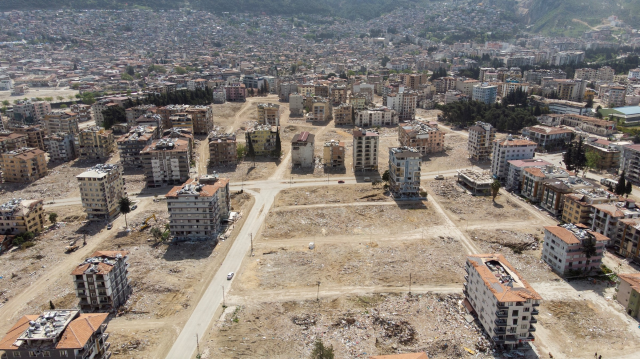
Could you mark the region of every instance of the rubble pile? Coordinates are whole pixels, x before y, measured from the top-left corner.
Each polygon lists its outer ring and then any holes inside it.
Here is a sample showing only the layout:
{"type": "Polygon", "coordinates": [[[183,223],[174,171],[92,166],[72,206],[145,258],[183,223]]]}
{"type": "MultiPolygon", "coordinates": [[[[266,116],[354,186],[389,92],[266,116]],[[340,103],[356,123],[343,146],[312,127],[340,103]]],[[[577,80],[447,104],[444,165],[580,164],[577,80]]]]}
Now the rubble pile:
{"type": "Polygon", "coordinates": [[[236,322],[228,316],[219,325],[210,348],[212,352],[222,357],[227,353],[239,354],[233,348],[251,353],[273,352],[274,348],[279,348],[278,354],[283,357],[307,357],[316,340],[321,339],[325,345],[332,345],[337,358],[367,358],[372,355],[390,354],[425,351],[432,359],[462,357],[466,355],[465,347],[479,352],[477,357],[492,358],[491,345],[475,322],[468,323],[464,317],[467,313],[462,303],[462,295],[444,295],[427,293],[420,295],[392,294],[374,294],[370,296],[347,296],[318,303],[314,300],[280,303],[265,303],[244,307],[236,322]]]}

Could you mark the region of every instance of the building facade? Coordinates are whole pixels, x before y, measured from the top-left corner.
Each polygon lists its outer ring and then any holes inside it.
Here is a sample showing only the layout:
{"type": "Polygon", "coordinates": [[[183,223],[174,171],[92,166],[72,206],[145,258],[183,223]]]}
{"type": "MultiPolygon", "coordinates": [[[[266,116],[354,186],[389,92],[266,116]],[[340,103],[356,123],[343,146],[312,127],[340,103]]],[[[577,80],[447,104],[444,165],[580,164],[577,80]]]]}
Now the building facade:
{"type": "Polygon", "coordinates": [[[29,183],[44,177],[48,174],[47,162],[44,151],[34,148],[24,147],[18,149],[6,152],[1,154],[2,164],[2,178],[5,182],[22,183],[29,183]]]}
{"type": "Polygon", "coordinates": [[[324,143],[323,150],[323,162],[325,167],[336,168],[345,168],[345,143],[340,141],[332,140],[324,143]]]}
{"type": "Polygon", "coordinates": [[[469,132],[468,143],[468,149],[469,157],[476,161],[484,161],[489,160],[496,134],[496,129],[491,124],[477,121],[475,125],[470,127],[468,131],[469,132]]]}
{"type": "Polygon", "coordinates": [[[119,207],[119,202],[120,198],[124,197],[124,181],[122,176],[123,172],[121,165],[105,165],[97,165],[77,176],[81,197],[82,205],[87,215],[87,219],[94,221],[106,220],[107,221],[113,220],[120,212],[119,207]]]}
{"type": "Polygon", "coordinates": [[[79,300],[79,306],[84,311],[112,311],[125,304],[132,291],[129,283],[128,270],[129,265],[128,260],[129,251],[96,251],[90,257],[85,259],[83,263],[79,264],[71,273],[72,278],[76,295],[79,300]]]}
{"type": "Polygon", "coordinates": [[[418,150],[412,147],[389,147],[389,187],[390,191],[396,198],[409,197],[420,197],[420,186],[421,154],[418,150]]]}
{"type": "Polygon", "coordinates": [[[85,160],[93,159],[104,160],[108,159],[115,151],[116,147],[115,139],[112,131],[95,126],[82,130],[79,134],[78,140],[79,146],[79,155],[80,159],[85,160]]]}
{"type": "Polygon", "coordinates": [[[291,145],[292,167],[314,167],[315,162],[314,153],[315,139],[315,135],[309,133],[309,132],[304,131],[299,134],[295,135],[292,140],[291,145]]]}
{"type": "Polygon", "coordinates": [[[141,151],[142,162],[147,186],[152,187],[159,187],[168,184],[176,184],[183,183],[189,178],[189,174],[191,153],[191,148],[188,141],[184,139],[174,138],[163,138],[152,142],[141,151]]]}
{"type": "Polygon", "coordinates": [[[525,139],[513,139],[510,134],[505,140],[494,140],[493,145],[491,171],[494,177],[500,180],[505,179],[508,173],[508,161],[515,160],[520,160],[531,159],[535,156],[536,143],[525,139]]]}
{"type": "Polygon", "coordinates": [[[604,245],[608,242],[608,238],[601,234],[589,230],[583,225],[566,224],[558,226],[550,226],[544,227],[544,241],[542,253],[542,260],[549,264],[553,270],[561,274],[568,274],[580,272],[587,273],[599,270],[603,255],[604,245]],[[595,247],[594,253],[587,257],[584,251],[585,246],[591,245],[595,247]]]}
{"type": "Polygon", "coordinates": [[[220,166],[233,165],[237,163],[237,145],[235,133],[219,133],[213,132],[208,136],[209,156],[209,166],[220,166]]]}
{"type": "Polygon", "coordinates": [[[354,172],[361,171],[378,171],[378,159],[379,135],[376,131],[361,129],[353,130],[353,166],[354,172]]]}
{"type": "Polygon", "coordinates": [[[73,160],[77,157],[74,134],[65,133],[56,133],[45,137],[45,144],[48,149],[49,159],[51,161],[69,162],[73,160]]]}
{"type": "Polygon", "coordinates": [[[264,156],[271,155],[276,148],[276,139],[278,136],[279,130],[279,126],[260,125],[248,130],[245,134],[247,143],[251,141],[256,156],[264,156]]]}
{"type": "Polygon", "coordinates": [[[408,124],[400,124],[398,128],[398,139],[401,146],[410,147],[416,149],[422,156],[432,153],[444,152],[444,133],[438,129],[437,123],[432,123],[428,124],[423,122],[414,121],[408,124]]]}
{"type": "Polygon", "coordinates": [[[1,205],[0,206],[0,234],[5,235],[15,235],[30,232],[36,234],[43,231],[45,222],[43,206],[43,200],[31,200],[13,199],[1,205]]]}

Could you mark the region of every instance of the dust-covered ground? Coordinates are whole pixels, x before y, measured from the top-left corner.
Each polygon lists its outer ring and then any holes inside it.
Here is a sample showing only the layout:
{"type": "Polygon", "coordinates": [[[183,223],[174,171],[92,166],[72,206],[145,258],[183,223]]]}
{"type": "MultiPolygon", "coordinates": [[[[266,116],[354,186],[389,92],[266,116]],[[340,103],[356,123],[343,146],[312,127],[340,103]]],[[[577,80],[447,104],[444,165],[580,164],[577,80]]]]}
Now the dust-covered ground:
{"type": "Polygon", "coordinates": [[[334,203],[371,202],[392,201],[391,197],[386,195],[381,185],[374,186],[370,183],[365,184],[332,186],[324,186],[296,188],[282,190],[276,197],[275,203],[276,207],[299,205],[309,205],[334,203]]]}
{"type": "Polygon", "coordinates": [[[407,287],[411,273],[411,283],[415,286],[449,284],[462,284],[464,280],[464,264],[467,256],[459,242],[449,238],[434,237],[422,240],[418,239],[414,241],[371,242],[362,237],[362,242],[320,243],[311,251],[308,246],[291,244],[287,245],[263,243],[255,246],[254,257],[248,260],[239,276],[234,290],[251,292],[258,289],[291,288],[307,288],[314,285],[319,281],[329,287],[349,286],[364,287],[407,287]]]}
{"type": "Polygon", "coordinates": [[[472,350],[480,358],[493,358],[488,343],[479,327],[474,322],[468,323],[464,318],[465,313],[460,295],[425,294],[409,296],[404,294],[378,294],[369,296],[343,296],[333,299],[278,302],[267,302],[229,308],[211,331],[211,335],[201,342],[202,358],[308,358],[315,342],[319,338],[325,345],[333,347],[336,358],[365,358],[374,355],[405,353],[425,351],[430,358],[461,358],[469,355],[465,348],[472,350]]]}
{"type": "Polygon", "coordinates": [[[405,205],[394,204],[354,206],[315,208],[297,208],[293,210],[278,210],[270,211],[265,221],[262,234],[265,239],[278,239],[317,236],[352,235],[373,234],[377,236],[397,234],[402,231],[438,225],[443,221],[428,202],[418,202],[405,205]]]}

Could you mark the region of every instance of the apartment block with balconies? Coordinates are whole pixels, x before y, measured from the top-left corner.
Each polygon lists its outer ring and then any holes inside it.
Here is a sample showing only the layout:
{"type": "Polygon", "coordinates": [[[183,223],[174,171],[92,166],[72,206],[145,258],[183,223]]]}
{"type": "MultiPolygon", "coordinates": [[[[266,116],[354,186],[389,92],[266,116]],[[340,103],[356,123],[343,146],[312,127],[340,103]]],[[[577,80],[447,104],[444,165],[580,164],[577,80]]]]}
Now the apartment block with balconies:
{"type": "Polygon", "coordinates": [[[546,262],[553,270],[561,274],[566,274],[579,271],[586,273],[599,270],[602,260],[604,247],[606,242],[610,239],[599,233],[588,230],[587,226],[580,224],[576,225],[572,224],[565,224],[558,226],[550,226],[544,227],[544,241],[542,253],[542,260],[546,262]],[[584,249],[586,245],[594,245],[595,251],[589,257],[585,254],[584,249]]]}
{"type": "Polygon", "coordinates": [[[340,141],[332,140],[324,143],[323,150],[323,160],[325,167],[334,168],[343,168],[345,165],[345,143],[340,141]]]}
{"type": "Polygon", "coordinates": [[[358,129],[353,131],[353,166],[354,172],[363,171],[378,171],[378,158],[379,138],[379,134],[375,131],[363,129],[358,129]]]}
{"type": "Polygon", "coordinates": [[[116,149],[115,139],[112,131],[95,126],[83,130],[79,134],[78,140],[79,148],[79,155],[80,159],[92,159],[107,160],[116,149]]]}
{"type": "Polygon", "coordinates": [[[485,161],[490,159],[493,144],[496,134],[496,129],[490,124],[479,121],[477,121],[475,125],[470,127],[469,130],[468,147],[469,157],[477,161],[485,161]]]}
{"type": "Polygon", "coordinates": [[[121,165],[114,165],[100,164],[91,168],[77,176],[81,197],[82,205],[87,215],[87,219],[94,221],[109,221],[113,219],[120,213],[118,201],[124,196],[124,181],[122,176],[123,172],[121,165]]]}
{"type": "Polygon", "coordinates": [[[536,330],[535,325],[537,321],[536,317],[539,313],[538,308],[542,298],[501,254],[479,254],[467,257],[465,269],[466,273],[463,292],[468,302],[473,309],[485,331],[489,336],[494,344],[509,349],[514,349],[527,342],[531,342],[536,339],[533,334],[536,330]]]}
{"type": "Polygon", "coordinates": [[[48,174],[47,162],[44,151],[34,148],[25,147],[1,154],[2,173],[2,177],[5,182],[22,183],[29,183],[44,177],[48,174]]]}
{"type": "Polygon", "coordinates": [[[77,298],[79,299],[79,306],[84,311],[111,311],[116,309],[125,304],[132,291],[129,283],[128,270],[129,265],[128,260],[129,251],[97,251],[87,258],[73,270],[71,274],[77,298]]]}
{"type": "Polygon", "coordinates": [[[389,147],[389,188],[391,192],[396,198],[409,197],[419,197],[420,187],[421,154],[416,148],[403,146],[405,147],[389,147]]]}
{"type": "Polygon", "coordinates": [[[233,133],[219,133],[213,132],[208,136],[209,156],[209,166],[219,166],[232,165],[237,163],[237,146],[236,135],[233,133]]]}

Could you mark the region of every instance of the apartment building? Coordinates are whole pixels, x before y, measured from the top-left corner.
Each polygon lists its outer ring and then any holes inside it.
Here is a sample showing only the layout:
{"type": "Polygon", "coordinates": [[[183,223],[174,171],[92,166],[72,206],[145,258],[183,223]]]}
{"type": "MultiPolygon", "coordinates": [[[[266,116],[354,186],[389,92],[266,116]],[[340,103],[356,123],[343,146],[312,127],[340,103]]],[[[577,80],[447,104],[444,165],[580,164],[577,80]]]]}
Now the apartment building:
{"type": "Polygon", "coordinates": [[[46,135],[44,129],[37,125],[35,126],[30,126],[23,125],[19,126],[13,126],[9,129],[19,134],[23,134],[27,136],[27,147],[37,148],[45,151],[46,149],[44,141],[46,135]]]}
{"type": "Polygon", "coordinates": [[[398,198],[407,197],[420,197],[420,187],[421,153],[416,148],[404,146],[402,147],[389,147],[389,188],[394,197],[398,198]]]}
{"type": "Polygon", "coordinates": [[[209,166],[222,166],[237,164],[237,145],[235,133],[219,133],[213,132],[208,136],[209,156],[209,166]]]}
{"type": "Polygon", "coordinates": [[[48,174],[47,163],[44,151],[34,148],[24,147],[22,148],[6,152],[1,154],[1,159],[2,177],[5,182],[22,183],[29,183],[44,177],[48,174]]]}
{"type": "Polygon", "coordinates": [[[170,127],[171,128],[179,129],[183,129],[188,131],[193,134],[194,132],[194,124],[193,119],[191,115],[186,113],[177,113],[169,117],[170,127]]]}
{"type": "Polygon", "coordinates": [[[0,153],[4,153],[10,151],[16,150],[24,147],[28,147],[27,144],[27,136],[24,134],[15,133],[11,131],[0,131],[0,153]]]}
{"type": "Polygon", "coordinates": [[[141,151],[142,162],[146,182],[148,187],[159,187],[168,184],[176,184],[183,183],[189,178],[189,174],[191,153],[191,148],[188,141],[184,139],[174,138],[162,138],[164,139],[155,140],[141,151]]]}
{"type": "Polygon", "coordinates": [[[486,104],[492,104],[496,102],[497,94],[497,86],[493,86],[484,84],[478,84],[473,87],[472,96],[472,100],[482,102],[486,104]]]}
{"type": "Polygon", "coordinates": [[[297,92],[301,94],[306,97],[311,97],[315,96],[315,85],[311,83],[308,83],[304,84],[299,84],[297,87],[297,92]]]}
{"type": "MultiPolygon", "coordinates": [[[[170,105],[162,107],[156,109],[156,114],[162,118],[162,129],[169,129],[173,127],[173,123],[171,117],[182,114],[182,115],[186,116],[186,111],[191,107],[188,105],[170,105]]],[[[190,127],[193,134],[193,130],[192,119],[188,121],[191,124],[185,127],[190,127]]],[[[180,120],[176,119],[176,123],[180,120]]]]}
{"type": "Polygon", "coordinates": [[[596,164],[596,168],[600,170],[614,169],[618,170],[620,166],[621,151],[620,151],[618,146],[609,141],[603,139],[599,139],[594,141],[585,143],[585,147],[586,151],[593,151],[598,154],[599,158],[596,164]]]}
{"type": "Polygon", "coordinates": [[[33,102],[29,101],[19,101],[13,105],[13,116],[14,120],[27,124],[37,123],[43,119],[45,115],[51,112],[51,107],[49,103],[45,101],[37,101],[33,102]]]}
{"type": "Polygon", "coordinates": [[[223,87],[226,95],[226,101],[233,102],[246,102],[247,92],[245,85],[240,83],[233,83],[223,87]]]}
{"type": "Polygon", "coordinates": [[[77,114],[70,111],[55,110],[47,114],[42,121],[47,134],[60,133],[70,133],[76,135],[79,133],[79,129],[78,118],[77,114]]]}
{"type": "Polygon", "coordinates": [[[136,119],[147,114],[151,114],[158,108],[154,105],[140,105],[133,107],[127,108],[125,111],[127,123],[131,126],[137,126],[136,119]]]}
{"type": "Polygon", "coordinates": [[[394,110],[397,114],[399,121],[403,121],[403,122],[415,120],[415,114],[417,103],[418,93],[414,91],[409,91],[401,87],[398,92],[387,95],[386,101],[386,105],[389,109],[394,110]]]}
{"type": "Polygon", "coordinates": [[[496,134],[496,129],[491,124],[479,121],[477,121],[474,126],[469,127],[468,148],[469,157],[476,161],[485,161],[490,159],[493,144],[496,134]]]}
{"type": "Polygon", "coordinates": [[[607,87],[601,86],[601,91],[604,90],[604,94],[601,95],[601,103],[606,107],[621,107],[626,105],[626,95],[627,89],[622,86],[613,86],[607,87]]]}
{"type": "Polygon", "coordinates": [[[128,270],[129,265],[128,260],[129,251],[96,251],[75,268],[71,273],[72,278],[76,295],[79,300],[79,305],[82,311],[112,311],[125,304],[132,291],[129,283],[128,270]]]}
{"type": "Polygon", "coordinates": [[[378,158],[379,138],[379,134],[374,131],[360,128],[353,131],[353,166],[354,172],[361,171],[378,171],[378,158]]]}
{"type": "Polygon", "coordinates": [[[0,206],[0,232],[4,235],[15,235],[30,232],[36,234],[41,232],[44,228],[45,222],[43,206],[43,200],[33,200],[13,199],[1,205],[0,206]]]}
{"type": "Polygon", "coordinates": [[[318,121],[319,122],[330,121],[332,117],[332,109],[331,104],[327,98],[314,97],[312,103],[310,107],[310,111],[307,115],[309,120],[314,122],[318,121]]]}
{"type": "Polygon", "coordinates": [[[438,129],[437,123],[427,123],[416,121],[414,121],[406,125],[400,124],[398,128],[398,139],[401,146],[413,148],[417,150],[422,155],[426,155],[432,153],[436,153],[444,151],[444,133],[438,129]]]}
{"type": "Polygon", "coordinates": [[[538,159],[528,159],[526,160],[514,160],[508,161],[508,172],[506,180],[505,188],[510,191],[514,191],[520,193],[522,186],[522,181],[524,176],[522,171],[526,168],[531,167],[543,167],[551,164],[551,163],[538,159]]]}
{"type": "Polygon", "coordinates": [[[280,100],[286,102],[290,101],[290,95],[298,92],[298,84],[294,82],[281,82],[278,88],[278,95],[280,100]]]}
{"type": "Polygon", "coordinates": [[[290,117],[300,117],[304,115],[304,96],[297,93],[293,93],[289,95],[289,97],[290,117]]]}
{"type": "Polygon", "coordinates": [[[619,222],[619,229],[622,233],[619,247],[616,251],[618,254],[627,258],[628,258],[635,263],[640,263],[640,252],[638,244],[640,236],[640,218],[631,218],[627,219],[621,219],[619,222]]]}
{"type": "Polygon", "coordinates": [[[250,140],[251,142],[256,156],[266,156],[272,154],[276,147],[276,139],[279,132],[279,126],[259,125],[253,128],[248,130],[245,134],[247,144],[250,140]]]}
{"type": "Polygon", "coordinates": [[[537,144],[532,141],[524,139],[515,139],[509,134],[505,140],[494,140],[493,143],[492,160],[491,171],[494,177],[501,180],[505,179],[508,173],[508,169],[507,167],[508,161],[517,160],[531,159],[534,157],[537,144]]]}
{"type": "Polygon", "coordinates": [[[640,321],[640,273],[633,273],[629,274],[625,273],[626,274],[618,274],[619,282],[616,289],[617,291],[616,300],[624,307],[627,314],[640,321]]]}
{"type": "Polygon", "coordinates": [[[184,112],[191,117],[192,121],[193,134],[202,134],[206,135],[213,130],[214,123],[213,122],[213,106],[191,106],[184,112]]]}
{"type": "Polygon", "coordinates": [[[593,209],[593,213],[591,215],[592,221],[591,230],[599,233],[609,238],[609,245],[620,246],[622,241],[623,228],[620,220],[634,218],[640,218],[640,211],[632,201],[626,201],[624,202],[596,204],[592,205],[593,209]]]}
{"type": "Polygon", "coordinates": [[[404,84],[405,88],[408,88],[414,90],[418,90],[421,84],[423,84],[427,82],[427,77],[426,75],[422,73],[417,73],[419,74],[409,74],[404,76],[404,84]]]}
{"type": "Polygon", "coordinates": [[[351,105],[354,110],[365,110],[367,107],[367,101],[366,97],[362,94],[351,94],[348,98],[347,103],[351,105]]]}
{"type": "Polygon", "coordinates": [[[103,111],[112,106],[117,106],[117,104],[112,102],[110,99],[97,100],[91,107],[91,110],[93,118],[97,127],[104,127],[104,120],[103,111]]]}
{"type": "Polygon", "coordinates": [[[618,201],[618,197],[614,194],[602,189],[597,189],[583,189],[576,191],[576,193],[567,194],[564,198],[564,202],[562,214],[562,221],[568,223],[587,225],[591,229],[592,221],[592,215],[594,211],[592,206],[595,204],[611,204],[618,201]]]}
{"type": "Polygon", "coordinates": [[[80,104],[76,103],[78,104],[72,104],[70,107],[71,112],[75,113],[79,122],[85,122],[91,120],[91,106],[89,105],[84,104],[80,104]]]}
{"type": "Polygon", "coordinates": [[[295,135],[292,140],[291,145],[292,167],[314,167],[315,162],[314,153],[315,139],[315,135],[311,134],[306,131],[300,133],[295,135]]]}
{"type": "Polygon", "coordinates": [[[554,127],[538,125],[523,128],[521,132],[523,137],[528,139],[538,144],[538,149],[543,149],[550,150],[559,148],[570,142],[573,134],[573,130],[554,127]]]}
{"type": "Polygon", "coordinates": [[[323,162],[325,167],[338,168],[345,168],[345,143],[340,141],[332,140],[324,143],[323,150],[323,162]]]}
{"type": "Polygon", "coordinates": [[[603,256],[603,252],[605,245],[609,239],[605,236],[599,233],[589,230],[587,226],[580,224],[565,224],[557,226],[548,226],[544,227],[544,241],[542,253],[542,260],[549,264],[553,270],[561,274],[568,274],[579,271],[585,273],[599,270],[603,256]],[[589,243],[595,247],[595,252],[592,256],[587,257],[583,250],[589,243]]]}
{"type": "Polygon", "coordinates": [[[623,147],[622,157],[622,161],[620,170],[625,172],[625,179],[637,185],[640,184],[640,144],[638,145],[628,145],[623,147]]]}
{"type": "MultiPolygon", "coordinates": [[[[560,126],[562,125],[576,128],[588,133],[597,135],[607,137],[617,132],[616,129],[616,123],[613,121],[607,121],[574,114],[550,114],[548,115],[544,115],[539,118],[540,123],[550,126],[560,126]]],[[[580,106],[584,107],[581,103],[580,106]]]]}
{"type": "Polygon", "coordinates": [[[580,69],[576,69],[574,75],[574,79],[578,79],[588,81],[593,81],[596,79],[598,70],[597,69],[589,68],[582,68],[580,69]]]}
{"type": "Polygon", "coordinates": [[[79,156],[81,160],[92,159],[105,160],[109,158],[116,148],[115,139],[112,130],[106,130],[97,126],[93,126],[80,131],[78,139],[79,149],[79,156]]]}
{"type": "Polygon", "coordinates": [[[117,147],[120,155],[120,161],[123,167],[132,167],[143,168],[143,162],[141,153],[144,148],[151,144],[153,140],[159,138],[159,129],[154,126],[137,126],[131,128],[128,133],[121,136],[116,140],[117,147]]]}
{"type": "Polygon", "coordinates": [[[465,268],[467,275],[463,290],[464,295],[476,314],[485,331],[489,336],[494,344],[511,349],[517,348],[522,342],[530,342],[535,340],[533,333],[535,329],[534,324],[538,322],[535,316],[539,314],[538,308],[542,298],[501,254],[479,254],[468,257],[465,268]]]}
{"type": "Polygon", "coordinates": [[[45,137],[45,145],[48,150],[49,157],[49,161],[54,161],[66,162],[74,160],[77,156],[75,142],[75,138],[73,134],[65,133],[55,133],[45,137]]]}
{"type": "Polygon", "coordinates": [[[228,219],[230,210],[229,191],[229,179],[220,178],[211,183],[202,183],[195,179],[190,179],[180,186],[173,187],[166,196],[169,215],[170,234],[176,240],[203,240],[216,239],[221,229],[222,221],[228,219]]]}
{"type": "Polygon", "coordinates": [[[111,357],[110,344],[107,340],[109,336],[106,332],[108,313],[90,313],[82,314],[79,310],[48,310],[40,315],[25,315],[16,322],[0,342],[1,359],[18,358],[27,358],[40,356],[54,358],[78,358],[107,359],[111,357]]]}
{"type": "Polygon", "coordinates": [[[353,108],[351,105],[342,103],[335,107],[333,107],[333,116],[334,122],[336,126],[353,126],[354,123],[353,118],[353,108]]]}
{"type": "Polygon", "coordinates": [[[346,86],[342,85],[335,85],[331,87],[331,99],[334,106],[337,105],[342,104],[347,102],[347,91],[346,86]]]}
{"type": "Polygon", "coordinates": [[[274,126],[279,126],[280,116],[280,107],[278,104],[266,103],[257,103],[257,114],[258,122],[262,124],[274,126]]]}
{"type": "Polygon", "coordinates": [[[597,71],[595,80],[599,81],[608,82],[612,82],[614,81],[615,71],[614,69],[608,66],[602,66],[604,67],[600,67],[597,71]]]}
{"type": "Polygon", "coordinates": [[[398,125],[398,117],[395,111],[390,109],[386,107],[379,107],[377,108],[371,108],[363,110],[356,110],[354,118],[354,125],[357,127],[373,127],[390,126],[394,126],[398,125]]]}
{"type": "Polygon", "coordinates": [[[94,221],[111,221],[120,213],[118,201],[124,196],[124,181],[122,176],[123,172],[122,167],[118,165],[99,164],[76,176],[79,184],[82,205],[87,215],[87,219],[94,221]]]}

